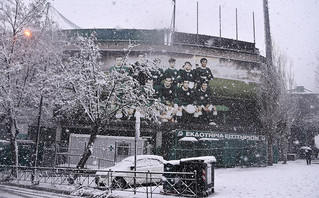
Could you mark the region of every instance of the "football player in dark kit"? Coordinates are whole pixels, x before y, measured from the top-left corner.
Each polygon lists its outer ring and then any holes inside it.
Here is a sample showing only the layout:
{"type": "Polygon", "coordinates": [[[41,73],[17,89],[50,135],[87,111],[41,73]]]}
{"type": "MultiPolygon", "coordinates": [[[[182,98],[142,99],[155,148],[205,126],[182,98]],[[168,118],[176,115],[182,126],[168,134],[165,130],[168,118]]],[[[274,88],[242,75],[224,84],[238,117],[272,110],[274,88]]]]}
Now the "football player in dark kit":
{"type": "Polygon", "coordinates": [[[192,70],[192,65],[189,61],[185,62],[183,68],[184,66],[184,69],[179,71],[179,77],[178,82],[181,83],[185,80],[187,80],[189,82],[189,86],[190,88],[194,88],[195,78],[195,70],[192,70]]]}
{"type": "Polygon", "coordinates": [[[165,79],[164,84],[160,85],[158,91],[158,96],[162,103],[166,105],[166,109],[165,111],[161,113],[160,118],[162,118],[162,121],[167,122],[174,122],[175,120],[174,118],[177,111],[178,107],[176,103],[176,87],[173,83],[172,77],[168,76],[166,76],[165,79]]]}
{"type": "Polygon", "coordinates": [[[154,85],[154,86],[158,86],[160,85],[162,80],[163,80],[163,75],[164,71],[163,70],[160,66],[161,60],[159,58],[155,58],[157,59],[154,59],[153,63],[154,67],[150,69],[152,70],[150,71],[153,79],[154,85]]]}
{"type": "Polygon", "coordinates": [[[212,120],[212,116],[215,111],[217,114],[216,108],[213,104],[212,106],[212,96],[210,88],[208,86],[208,81],[202,81],[200,87],[196,89],[195,94],[195,103],[197,106],[197,111],[195,115],[201,116],[201,118],[199,120],[204,123],[208,123],[211,125],[215,125],[215,124],[212,120]]]}
{"type": "Polygon", "coordinates": [[[170,58],[169,61],[169,68],[167,68],[164,72],[163,76],[165,77],[169,76],[171,77],[173,82],[172,81],[173,85],[177,86],[177,80],[179,77],[179,72],[175,67],[176,60],[174,58],[170,58]]]}
{"type": "Polygon", "coordinates": [[[181,87],[177,89],[177,98],[178,110],[176,114],[176,116],[178,120],[178,122],[182,122],[186,123],[192,121],[196,108],[194,105],[195,95],[194,90],[189,87],[189,82],[188,80],[184,80],[181,84],[181,87]]]}
{"type": "Polygon", "coordinates": [[[196,82],[200,88],[200,86],[199,84],[204,81],[209,81],[213,79],[214,77],[211,71],[207,66],[207,59],[205,58],[201,58],[200,60],[201,66],[197,68],[196,68],[195,72],[195,76],[196,82]]]}

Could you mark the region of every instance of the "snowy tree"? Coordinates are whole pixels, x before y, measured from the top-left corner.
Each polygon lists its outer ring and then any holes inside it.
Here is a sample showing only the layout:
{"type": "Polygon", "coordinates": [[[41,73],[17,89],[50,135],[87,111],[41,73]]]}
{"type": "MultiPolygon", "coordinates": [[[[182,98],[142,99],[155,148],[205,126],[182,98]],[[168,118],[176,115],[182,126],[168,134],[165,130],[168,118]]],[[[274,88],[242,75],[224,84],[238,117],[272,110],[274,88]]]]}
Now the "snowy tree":
{"type": "MultiPolygon", "coordinates": [[[[296,102],[289,94],[287,87],[292,87],[289,84],[293,82],[293,77],[285,70],[288,66],[288,62],[286,57],[282,51],[281,52],[278,48],[272,51],[272,55],[273,59],[271,64],[266,64],[262,69],[261,84],[258,96],[258,101],[260,109],[260,118],[263,128],[264,132],[267,137],[268,143],[268,165],[273,165],[273,148],[279,138],[280,142],[282,151],[283,159],[286,163],[286,158],[288,150],[288,139],[290,135],[290,129],[292,125],[294,119],[296,107],[296,102]]],[[[271,45],[275,46],[274,44],[271,45]]]]}
{"type": "Polygon", "coordinates": [[[281,154],[281,158],[284,162],[282,163],[287,163],[287,159],[288,147],[289,139],[291,135],[291,128],[295,120],[298,107],[296,98],[290,94],[294,86],[294,81],[293,76],[291,72],[292,62],[288,60],[286,54],[277,46],[273,42],[273,64],[279,76],[279,80],[278,89],[282,90],[278,93],[277,109],[277,113],[275,118],[277,121],[277,126],[276,139],[278,140],[279,152],[281,154]]]}
{"type": "MultiPolygon", "coordinates": [[[[100,55],[99,49],[94,34],[90,35],[74,37],[69,48],[74,50],[69,52],[69,57],[66,61],[62,72],[59,86],[61,99],[59,104],[56,105],[60,107],[58,111],[61,115],[70,116],[74,116],[74,113],[78,114],[78,118],[87,122],[91,127],[91,129],[89,141],[81,158],[77,165],[77,168],[83,168],[86,162],[93,152],[93,147],[96,137],[109,123],[116,113],[125,109],[134,109],[139,111],[148,119],[156,118],[156,108],[161,108],[161,105],[153,98],[154,92],[152,85],[141,83],[136,78],[123,72],[114,71],[108,74],[101,70],[99,61],[100,55]]],[[[146,70],[151,68],[142,63],[141,65],[135,65],[135,68],[131,67],[132,70],[148,73],[146,70]]],[[[129,46],[127,50],[127,56],[133,46],[129,46]]]]}
{"type": "Polygon", "coordinates": [[[7,129],[10,133],[10,140],[12,148],[12,154],[13,164],[18,165],[17,137],[20,132],[22,124],[28,124],[33,122],[42,115],[47,115],[47,108],[42,108],[45,111],[36,111],[43,107],[48,107],[49,102],[43,98],[52,98],[55,89],[52,78],[49,78],[57,68],[56,66],[60,65],[63,45],[53,31],[51,22],[46,16],[46,1],[42,0],[38,0],[33,2],[26,6],[22,0],[5,0],[0,3],[0,68],[0,122],[5,124],[7,129]]]}
{"type": "MultiPolygon", "coordinates": [[[[319,113],[315,111],[311,111],[307,114],[308,115],[301,118],[301,121],[307,125],[307,126],[312,127],[318,128],[319,126],[319,113]]],[[[317,57],[317,64],[315,70],[314,68],[315,80],[315,90],[318,94],[319,88],[319,57],[317,57]]],[[[311,109],[315,108],[316,104],[317,103],[313,102],[315,104],[311,104],[310,109],[311,109]]],[[[301,100],[301,97],[299,97],[299,100],[301,100]]]]}

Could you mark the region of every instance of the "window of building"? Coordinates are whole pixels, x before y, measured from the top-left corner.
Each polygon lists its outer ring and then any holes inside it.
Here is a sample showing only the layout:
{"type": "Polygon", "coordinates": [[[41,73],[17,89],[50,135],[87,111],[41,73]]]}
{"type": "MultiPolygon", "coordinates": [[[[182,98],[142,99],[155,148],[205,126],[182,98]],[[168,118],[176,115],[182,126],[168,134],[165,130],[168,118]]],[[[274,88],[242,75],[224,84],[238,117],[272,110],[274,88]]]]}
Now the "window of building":
{"type": "Polygon", "coordinates": [[[117,155],[127,155],[128,157],[130,149],[130,144],[128,143],[118,143],[117,146],[117,155]]]}

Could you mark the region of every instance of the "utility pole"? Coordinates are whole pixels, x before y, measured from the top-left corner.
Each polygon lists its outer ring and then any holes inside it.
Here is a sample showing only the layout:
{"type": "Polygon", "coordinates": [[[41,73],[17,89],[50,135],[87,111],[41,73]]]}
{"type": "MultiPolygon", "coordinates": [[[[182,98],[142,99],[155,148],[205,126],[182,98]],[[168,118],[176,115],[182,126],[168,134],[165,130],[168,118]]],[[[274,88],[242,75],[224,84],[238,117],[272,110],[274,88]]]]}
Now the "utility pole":
{"type": "Polygon", "coordinates": [[[264,19],[265,39],[266,51],[266,56],[267,66],[271,66],[273,62],[272,57],[272,43],[270,29],[269,13],[268,4],[268,0],[263,0],[264,19]]]}

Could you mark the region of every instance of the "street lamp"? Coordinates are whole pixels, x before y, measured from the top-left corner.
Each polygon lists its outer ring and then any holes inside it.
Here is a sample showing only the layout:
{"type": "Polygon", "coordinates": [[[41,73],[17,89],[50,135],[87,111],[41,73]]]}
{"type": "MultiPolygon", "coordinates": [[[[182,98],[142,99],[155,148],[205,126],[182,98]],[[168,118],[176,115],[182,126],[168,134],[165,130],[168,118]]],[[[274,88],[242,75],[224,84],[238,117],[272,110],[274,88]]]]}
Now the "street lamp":
{"type": "Polygon", "coordinates": [[[25,30],[24,33],[27,37],[31,37],[31,32],[29,30],[25,30]]]}

